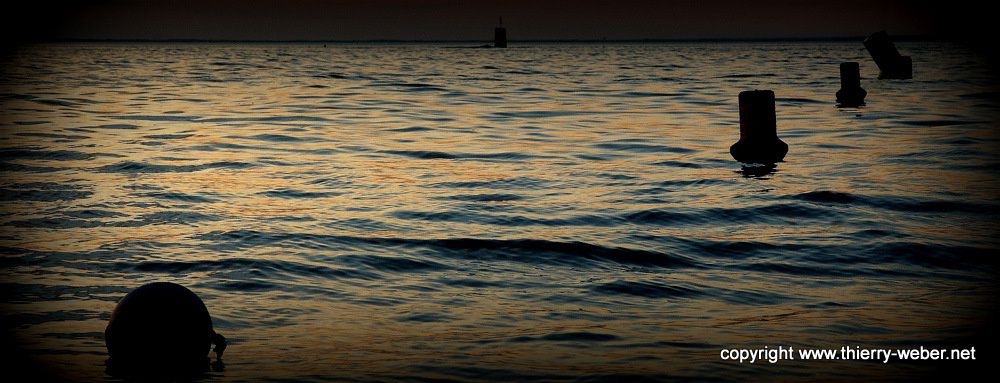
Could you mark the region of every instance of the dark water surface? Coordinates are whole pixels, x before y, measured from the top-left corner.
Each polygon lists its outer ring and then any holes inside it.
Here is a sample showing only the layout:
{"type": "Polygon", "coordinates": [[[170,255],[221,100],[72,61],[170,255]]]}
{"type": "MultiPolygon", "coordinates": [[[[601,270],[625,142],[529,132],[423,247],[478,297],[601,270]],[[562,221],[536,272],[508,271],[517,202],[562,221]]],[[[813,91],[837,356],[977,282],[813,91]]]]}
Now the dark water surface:
{"type": "Polygon", "coordinates": [[[980,320],[993,301],[998,224],[997,85],[987,66],[958,46],[941,43],[898,44],[914,61],[914,81],[876,81],[877,70],[858,43],[523,45],[508,50],[456,49],[443,45],[336,45],[110,44],[43,45],[21,51],[4,61],[0,100],[0,258],[2,313],[21,349],[55,373],[82,380],[105,380],[103,329],[118,298],[145,282],[174,280],[203,296],[219,331],[230,339],[225,371],[209,373],[210,380],[560,381],[778,378],[919,377],[935,368],[935,363],[789,362],[750,366],[718,359],[720,348],[764,346],[829,347],[974,346],[980,320]],[[773,89],[778,97],[778,131],[791,150],[774,172],[743,170],[727,152],[738,137],[736,95],[748,89],[773,89]],[[841,61],[860,61],[869,104],[861,109],[837,109],[833,103],[841,61]]]}

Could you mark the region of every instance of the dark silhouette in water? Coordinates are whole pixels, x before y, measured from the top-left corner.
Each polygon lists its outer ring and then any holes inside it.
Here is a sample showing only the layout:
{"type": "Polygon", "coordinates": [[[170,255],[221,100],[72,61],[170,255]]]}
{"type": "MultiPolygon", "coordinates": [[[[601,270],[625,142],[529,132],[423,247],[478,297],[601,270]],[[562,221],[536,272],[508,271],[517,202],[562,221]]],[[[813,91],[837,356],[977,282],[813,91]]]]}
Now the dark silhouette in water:
{"type": "Polygon", "coordinates": [[[196,374],[207,371],[210,366],[208,354],[213,343],[218,360],[211,367],[222,369],[221,359],[226,346],[226,339],[214,331],[210,314],[201,299],[187,288],[174,283],[159,282],[144,285],[127,294],[115,308],[105,332],[105,339],[110,357],[108,362],[109,372],[118,375],[169,376],[196,374]]]}
{"type": "Polygon", "coordinates": [[[731,146],[730,152],[735,159],[744,163],[757,163],[768,164],[782,161],[788,150],[788,145],[778,138],[776,132],[775,99],[773,91],[767,90],[741,91],[739,98],[740,140],[731,146]]]}
{"type": "Polygon", "coordinates": [[[902,56],[890,40],[885,30],[873,33],[873,34],[864,40],[863,44],[871,55],[877,65],[880,69],[879,79],[912,79],[912,59],[908,56],[902,56]]]}
{"type": "Polygon", "coordinates": [[[502,17],[500,17],[499,26],[495,28],[494,33],[494,48],[507,48],[507,38],[506,29],[502,25],[502,17]]]}
{"type": "Polygon", "coordinates": [[[859,64],[856,62],[845,62],[840,64],[840,69],[841,89],[837,91],[836,95],[839,106],[844,107],[854,107],[864,105],[867,93],[860,85],[860,75],[859,64]]]}

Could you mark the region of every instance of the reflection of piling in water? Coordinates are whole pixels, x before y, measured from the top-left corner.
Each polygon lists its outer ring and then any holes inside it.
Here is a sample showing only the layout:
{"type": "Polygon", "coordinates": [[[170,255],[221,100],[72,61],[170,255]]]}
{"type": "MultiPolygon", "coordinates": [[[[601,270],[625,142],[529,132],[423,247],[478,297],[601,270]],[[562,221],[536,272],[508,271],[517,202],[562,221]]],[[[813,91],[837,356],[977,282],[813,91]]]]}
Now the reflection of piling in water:
{"type": "Polygon", "coordinates": [[[879,79],[908,79],[912,78],[912,59],[908,56],[902,56],[891,41],[885,31],[879,31],[866,38],[863,43],[880,70],[879,79]]]}
{"type": "Polygon", "coordinates": [[[852,107],[864,105],[864,100],[867,93],[860,85],[860,71],[858,62],[845,62],[840,64],[840,69],[841,89],[837,91],[836,95],[838,105],[846,107],[852,107]]]}
{"type": "Polygon", "coordinates": [[[494,47],[499,48],[507,48],[507,38],[506,29],[502,25],[502,17],[501,17],[499,26],[495,28],[494,33],[494,47]]]}
{"type": "Polygon", "coordinates": [[[781,161],[787,153],[789,146],[777,137],[776,130],[775,97],[773,91],[767,90],[742,91],[739,95],[740,140],[730,147],[730,151],[733,157],[740,162],[749,163],[773,163],[781,161]]]}
{"type": "Polygon", "coordinates": [[[201,299],[185,287],[173,283],[161,282],[144,285],[127,294],[115,308],[105,332],[105,339],[112,365],[116,370],[158,374],[184,373],[208,369],[208,356],[212,343],[216,345],[215,352],[220,360],[225,346],[225,338],[214,331],[210,314],[201,299]]]}

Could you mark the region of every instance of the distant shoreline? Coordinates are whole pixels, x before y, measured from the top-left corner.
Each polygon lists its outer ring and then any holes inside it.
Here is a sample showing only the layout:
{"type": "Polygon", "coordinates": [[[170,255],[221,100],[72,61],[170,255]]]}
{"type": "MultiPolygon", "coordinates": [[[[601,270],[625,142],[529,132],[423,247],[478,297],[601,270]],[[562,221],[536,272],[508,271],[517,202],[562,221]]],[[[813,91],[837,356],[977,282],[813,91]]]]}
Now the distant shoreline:
{"type": "MultiPolygon", "coordinates": [[[[354,40],[266,40],[244,39],[96,39],[67,38],[63,39],[47,39],[31,41],[28,43],[290,43],[313,44],[434,44],[474,44],[491,43],[493,40],[406,40],[384,39],[354,40]]],[[[619,44],[624,43],[746,43],[773,42],[854,42],[864,40],[866,36],[841,36],[837,37],[772,38],[685,38],[663,39],[551,39],[509,40],[513,43],[578,43],[582,44],[603,43],[619,44]]],[[[893,36],[893,41],[951,41],[951,39],[934,36],[893,36]]]]}

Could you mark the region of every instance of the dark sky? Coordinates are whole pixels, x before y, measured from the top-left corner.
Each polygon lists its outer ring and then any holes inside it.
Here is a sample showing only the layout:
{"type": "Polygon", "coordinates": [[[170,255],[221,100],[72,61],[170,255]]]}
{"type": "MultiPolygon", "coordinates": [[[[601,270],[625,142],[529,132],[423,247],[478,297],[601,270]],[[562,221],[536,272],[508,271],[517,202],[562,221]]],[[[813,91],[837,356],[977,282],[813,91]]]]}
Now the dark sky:
{"type": "Polygon", "coordinates": [[[485,40],[490,38],[498,16],[503,16],[511,40],[554,39],[634,39],[832,37],[862,36],[884,28],[894,35],[959,35],[993,26],[984,5],[977,9],[957,5],[965,2],[947,2],[948,6],[927,2],[911,2],[886,0],[766,1],[702,0],[697,1],[597,0],[560,1],[434,0],[164,0],[158,1],[136,0],[63,2],[35,0],[6,11],[3,28],[7,38],[24,39],[67,38],[112,39],[302,40],[485,40]]]}

